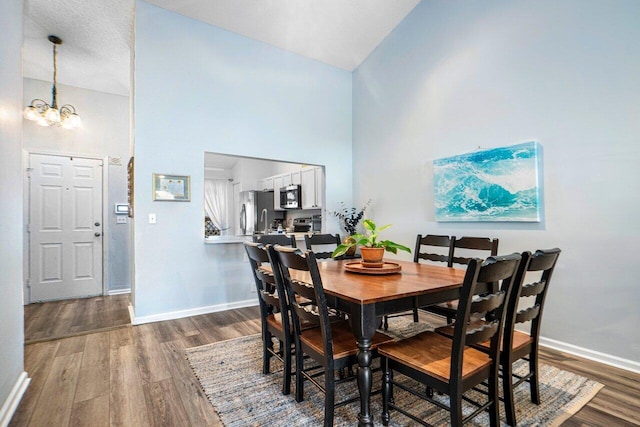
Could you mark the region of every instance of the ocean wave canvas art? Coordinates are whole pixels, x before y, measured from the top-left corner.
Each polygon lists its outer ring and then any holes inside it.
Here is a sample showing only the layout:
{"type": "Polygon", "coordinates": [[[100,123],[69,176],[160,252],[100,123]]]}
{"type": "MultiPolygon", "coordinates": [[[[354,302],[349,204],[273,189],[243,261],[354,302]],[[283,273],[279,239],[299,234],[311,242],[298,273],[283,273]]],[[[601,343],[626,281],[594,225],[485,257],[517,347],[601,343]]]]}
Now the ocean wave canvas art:
{"type": "Polygon", "coordinates": [[[445,158],[434,160],[434,196],[436,221],[446,222],[501,221],[536,222],[540,221],[539,156],[540,149],[538,142],[528,142],[512,146],[491,149],[445,158]]]}

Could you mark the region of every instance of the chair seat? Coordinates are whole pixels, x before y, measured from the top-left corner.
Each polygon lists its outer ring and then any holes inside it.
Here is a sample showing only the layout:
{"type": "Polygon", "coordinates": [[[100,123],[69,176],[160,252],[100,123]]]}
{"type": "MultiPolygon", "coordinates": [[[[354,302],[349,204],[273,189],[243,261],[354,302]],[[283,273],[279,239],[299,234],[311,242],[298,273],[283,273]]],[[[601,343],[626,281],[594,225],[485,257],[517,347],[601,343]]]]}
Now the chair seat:
{"type": "MultiPolygon", "coordinates": [[[[331,330],[334,358],[338,359],[350,356],[356,354],[358,350],[355,337],[348,322],[347,321],[336,322],[331,324],[331,330]]],[[[300,336],[300,340],[319,354],[324,354],[322,333],[320,328],[303,330],[300,336]]],[[[393,342],[393,338],[381,333],[376,332],[372,341],[372,350],[381,344],[393,342]]]]}
{"type": "MultiPolygon", "coordinates": [[[[514,331],[512,347],[512,351],[516,351],[533,343],[532,337],[528,334],[517,331],[514,331]]],[[[437,333],[451,338],[453,335],[454,325],[448,325],[436,329],[437,333]]],[[[470,323],[469,329],[477,329],[487,323],[483,320],[477,320],[470,323]]],[[[479,343],[475,346],[489,349],[490,345],[490,341],[479,343]]],[[[500,351],[503,352],[503,340],[501,339],[500,351]]]]}
{"type": "MultiPolygon", "coordinates": [[[[379,346],[378,351],[380,355],[384,356],[445,382],[449,382],[450,378],[452,346],[453,341],[447,337],[433,332],[427,331],[413,337],[396,342],[379,346]]],[[[489,369],[491,361],[487,354],[470,347],[465,347],[463,360],[462,375],[463,380],[485,369],[489,369]]]]}

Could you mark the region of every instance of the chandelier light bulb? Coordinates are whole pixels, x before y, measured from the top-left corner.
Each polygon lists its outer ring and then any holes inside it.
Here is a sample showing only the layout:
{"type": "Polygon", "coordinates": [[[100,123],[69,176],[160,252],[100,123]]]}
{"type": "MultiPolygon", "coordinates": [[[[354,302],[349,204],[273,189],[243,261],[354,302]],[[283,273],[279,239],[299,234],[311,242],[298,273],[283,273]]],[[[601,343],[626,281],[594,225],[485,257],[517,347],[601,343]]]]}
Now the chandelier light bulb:
{"type": "Polygon", "coordinates": [[[37,121],[40,117],[40,115],[38,111],[35,107],[31,106],[29,106],[25,108],[24,113],[24,117],[29,120],[33,121],[37,121]]]}
{"type": "Polygon", "coordinates": [[[49,108],[45,113],[45,120],[53,124],[56,124],[61,122],[60,111],[56,108],[49,108]]]}

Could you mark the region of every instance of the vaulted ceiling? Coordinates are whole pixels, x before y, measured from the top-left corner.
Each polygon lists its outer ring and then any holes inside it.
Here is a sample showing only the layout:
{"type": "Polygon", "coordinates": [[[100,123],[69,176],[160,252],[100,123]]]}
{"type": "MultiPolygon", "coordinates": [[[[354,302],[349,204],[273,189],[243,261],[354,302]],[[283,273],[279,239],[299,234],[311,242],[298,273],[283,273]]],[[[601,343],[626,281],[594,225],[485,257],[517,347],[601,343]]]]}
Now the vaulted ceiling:
{"type": "MultiPolygon", "coordinates": [[[[417,4],[419,0],[156,0],[147,0],[152,4],[166,9],[328,64],[351,71],[359,65],[417,4]]],[[[58,49],[58,83],[122,95],[129,95],[130,71],[130,53],[132,41],[134,0],[25,0],[24,71],[25,77],[48,81],[53,80],[52,45],[47,39],[48,34],[55,34],[64,41],[58,49]]]]}

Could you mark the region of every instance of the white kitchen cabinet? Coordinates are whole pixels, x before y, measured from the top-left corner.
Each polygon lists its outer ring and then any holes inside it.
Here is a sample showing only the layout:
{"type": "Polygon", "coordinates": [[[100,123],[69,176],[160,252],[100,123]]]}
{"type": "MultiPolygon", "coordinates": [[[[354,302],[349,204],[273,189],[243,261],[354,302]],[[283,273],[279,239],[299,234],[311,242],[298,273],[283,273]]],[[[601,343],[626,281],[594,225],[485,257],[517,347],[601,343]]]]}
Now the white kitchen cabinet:
{"type": "Polygon", "coordinates": [[[291,173],[291,184],[294,185],[301,185],[301,175],[300,171],[296,171],[291,173]]]}
{"type": "Polygon", "coordinates": [[[267,178],[261,179],[257,181],[257,190],[260,191],[269,190],[273,190],[274,188],[274,182],[273,177],[269,177],[267,178]]]}
{"type": "Polygon", "coordinates": [[[324,192],[324,173],[322,167],[307,167],[309,168],[302,169],[300,173],[301,177],[302,195],[302,209],[317,209],[322,208],[324,192]]]}

